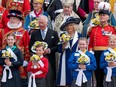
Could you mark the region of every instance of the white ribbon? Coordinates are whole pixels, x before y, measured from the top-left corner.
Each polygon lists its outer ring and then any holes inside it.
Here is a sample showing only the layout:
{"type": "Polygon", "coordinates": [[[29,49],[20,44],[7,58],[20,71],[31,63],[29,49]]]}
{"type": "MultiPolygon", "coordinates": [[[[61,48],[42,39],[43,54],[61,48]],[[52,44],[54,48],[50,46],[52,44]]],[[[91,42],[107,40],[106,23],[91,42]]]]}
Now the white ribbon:
{"type": "Polygon", "coordinates": [[[74,36],[71,47],[72,48],[74,44],[75,44],[78,39],[78,34],[76,30],[74,36]]]}
{"type": "Polygon", "coordinates": [[[31,87],[31,82],[33,85],[32,87],[37,87],[36,84],[35,79],[35,75],[38,75],[44,73],[41,71],[39,71],[33,74],[32,72],[32,74],[29,78],[28,87],[31,87]],[[32,79],[33,77],[33,81],[32,83],[32,79]]]}
{"type": "Polygon", "coordinates": [[[7,48],[7,52],[8,50],[11,54],[11,55],[15,60],[16,61],[17,61],[17,57],[11,49],[12,48],[7,48]]]}
{"type": "Polygon", "coordinates": [[[64,51],[62,57],[62,61],[61,70],[61,74],[60,85],[65,86],[66,84],[66,70],[65,63],[65,59],[66,55],[65,57],[66,51],[64,51]]]}
{"type": "MultiPolygon", "coordinates": [[[[41,71],[37,71],[39,72],[33,73],[32,74],[29,78],[29,80],[28,87],[31,87],[31,82],[32,83],[33,83],[33,86],[32,87],[36,87],[35,76],[36,75],[42,74],[44,72],[41,71]],[[33,82],[32,82],[32,78],[33,78],[33,82]]],[[[38,62],[41,67],[43,68],[44,67],[44,63],[40,60],[38,62]]]]}
{"type": "Polygon", "coordinates": [[[106,80],[107,82],[111,82],[112,71],[112,67],[106,67],[108,72],[107,71],[106,80]]]}
{"type": "Polygon", "coordinates": [[[116,57],[116,53],[112,48],[108,48],[108,49],[111,53],[115,54],[116,57]]]}
{"type": "Polygon", "coordinates": [[[81,69],[77,69],[74,71],[79,71],[79,72],[76,79],[76,83],[75,84],[79,86],[81,86],[83,82],[84,83],[87,82],[87,79],[84,73],[82,72],[85,70],[81,69]]]}
{"type": "Polygon", "coordinates": [[[7,77],[7,73],[6,70],[10,71],[9,72],[8,79],[10,79],[14,76],[12,76],[11,68],[10,70],[9,66],[4,65],[5,67],[3,71],[3,75],[1,80],[2,82],[6,82],[7,77]]]}

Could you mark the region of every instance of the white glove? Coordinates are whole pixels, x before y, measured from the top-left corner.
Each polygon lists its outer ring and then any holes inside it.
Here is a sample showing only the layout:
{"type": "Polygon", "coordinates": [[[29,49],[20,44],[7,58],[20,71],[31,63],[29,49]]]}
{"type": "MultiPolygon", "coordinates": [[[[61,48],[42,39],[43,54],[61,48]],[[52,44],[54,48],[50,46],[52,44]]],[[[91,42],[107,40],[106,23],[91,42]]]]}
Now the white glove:
{"type": "Polygon", "coordinates": [[[23,66],[27,66],[28,64],[28,62],[27,61],[23,61],[23,66]]]}

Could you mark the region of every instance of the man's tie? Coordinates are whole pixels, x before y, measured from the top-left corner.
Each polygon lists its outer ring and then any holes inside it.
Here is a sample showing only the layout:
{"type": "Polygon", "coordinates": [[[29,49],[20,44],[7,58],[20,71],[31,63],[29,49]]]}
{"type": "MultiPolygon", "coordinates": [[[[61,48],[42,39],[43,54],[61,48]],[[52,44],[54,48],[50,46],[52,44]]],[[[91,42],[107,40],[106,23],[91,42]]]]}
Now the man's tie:
{"type": "Polygon", "coordinates": [[[45,39],[45,31],[43,30],[41,31],[42,35],[42,39],[45,39]]]}

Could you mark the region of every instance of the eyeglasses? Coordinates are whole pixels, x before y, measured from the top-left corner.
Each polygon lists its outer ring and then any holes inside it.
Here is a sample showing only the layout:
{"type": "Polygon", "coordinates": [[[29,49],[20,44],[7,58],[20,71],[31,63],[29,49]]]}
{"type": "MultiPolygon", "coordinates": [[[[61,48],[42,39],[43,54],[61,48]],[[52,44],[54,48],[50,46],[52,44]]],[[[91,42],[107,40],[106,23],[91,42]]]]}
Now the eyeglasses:
{"type": "Polygon", "coordinates": [[[33,5],[37,5],[41,3],[39,3],[33,3],[33,5]]]}
{"type": "Polygon", "coordinates": [[[101,3],[97,1],[93,2],[98,4],[101,3]]]}

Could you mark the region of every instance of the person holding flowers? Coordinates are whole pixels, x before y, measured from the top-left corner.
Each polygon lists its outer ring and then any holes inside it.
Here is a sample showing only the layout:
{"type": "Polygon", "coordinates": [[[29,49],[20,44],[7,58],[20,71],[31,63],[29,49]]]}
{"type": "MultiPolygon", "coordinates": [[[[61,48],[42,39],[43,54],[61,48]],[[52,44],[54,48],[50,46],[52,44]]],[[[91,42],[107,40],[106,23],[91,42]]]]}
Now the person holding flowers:
{"type": "Polygon", "coordinates": [[[46,83],[46,79],[45,79],[48,72],[48,59],[43,56],[45,48],[46,50],[47,48],[47,43],[38,41],[36,41],[32,47],[32,50],[35,54],[34,53],[30,59],[30,62],[28,63],[27,70],[28,72],[32,72],[31,73],[29,80],[28,87],[47,87],[46,83]]]}
{"type": "Polygon", "coordinates": [[[44,0],[33,0],[32,4],[33,6],[33,10],[25,17],[24,28],[25,29],[30,32],[28,33],[30,34],[34,31],[38,30],[39,29],[38,18],[40,15],[44,15],[48,17],[49,21],[48,20],[49,25],[47,26],[51,27],[50,18],[48,14],[47,15],[47,11],[46,13],[43,9],[44,0]]]}
{"type": "Polygon", "coordinates": [[[5,48],[0,51],[0,64],[3,68],[1,83],[1,87],[21,87],[21,80],[19,70],[19,66],[22,66],[23,64],[23,58],[22,53],[16,44],[16,38],[14,34],[8,34],[7,37],[6,42],[7,40],[7,44],[5,48]]]}
{"type": "Polygon", "coordinates": [[[104,82],[103,87],[116,87],[116,35],[112,34],[109,39],[109,48],[103,52],[100,58],[100,68],[104,70],[104,82]]]}
{"type": "Polygon", "coordinates": [[[72,72],[73,80],[72,86],[70,87],[92,87],[91,84],[91,80],[93,71],[96,69],[96,61],[94,55],[88,51],[87,50],[88,42],[86,38],[84,37],[80,37],[78,42],[78,46],[79,50],[71,55],[70,59],[69,57],[68,65],[72,72]]]}
{"type": "Polygon", "coordinates": [[[78,41],[78,40],[81,36],[81,34],[77,32],[79,29],[78,24],[79,26],[80,20],[79,18],[70,17],[66,20],[67,21],[63,23],[60,29],[63,31],[67,31],[63,33],[62,33],[60,37],[60,43],[58,45],[58,52],[61,53],[59,63],[60,61],[59,66],[58,74],[57,79],[57,83],[55,83],[59,86],[69,87],[71,85],[72,81],[72,77],[70,69],[68,67],[68,61],[71,54],[72,53],[76,51],[77,49],[78,51],[78,45],[77,47],[78,41]]]}

